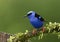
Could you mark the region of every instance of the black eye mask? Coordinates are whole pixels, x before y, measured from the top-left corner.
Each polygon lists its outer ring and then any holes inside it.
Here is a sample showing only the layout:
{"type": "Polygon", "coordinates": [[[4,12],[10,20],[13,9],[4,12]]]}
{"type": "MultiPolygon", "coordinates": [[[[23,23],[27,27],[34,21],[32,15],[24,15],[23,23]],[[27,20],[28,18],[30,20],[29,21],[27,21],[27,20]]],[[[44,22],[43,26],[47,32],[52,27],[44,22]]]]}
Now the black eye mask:
{"type": "Polygon", "coordinates": [[[29,13],[29,14],[26,15],[29,16],[33,13],[29,13]]]}

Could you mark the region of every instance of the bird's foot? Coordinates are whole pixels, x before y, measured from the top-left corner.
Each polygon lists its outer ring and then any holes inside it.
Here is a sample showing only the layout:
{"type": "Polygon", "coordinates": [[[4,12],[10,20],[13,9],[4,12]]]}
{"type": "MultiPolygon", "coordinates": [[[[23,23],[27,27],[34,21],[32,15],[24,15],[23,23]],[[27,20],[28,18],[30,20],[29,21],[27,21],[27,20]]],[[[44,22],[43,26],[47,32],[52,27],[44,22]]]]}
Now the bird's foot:
{"type": "Polygon", "coordinates": [[[37,32],[37,29],[33,29],[32,33],[34,36],[37,32]]]}

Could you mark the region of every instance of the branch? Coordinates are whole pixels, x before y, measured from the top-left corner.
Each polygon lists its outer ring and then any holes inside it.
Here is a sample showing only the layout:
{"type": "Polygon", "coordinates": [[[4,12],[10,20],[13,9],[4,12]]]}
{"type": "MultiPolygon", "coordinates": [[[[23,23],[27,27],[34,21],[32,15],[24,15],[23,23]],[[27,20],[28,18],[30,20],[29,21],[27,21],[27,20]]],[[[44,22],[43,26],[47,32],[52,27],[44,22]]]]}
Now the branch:
{"type": "Polygon", "coordinates": [[[28,42],[29,39],[35,37],[35,36],[39,36],[40,39],[42,39],[43,35],[47,33],[58,34],[58,37],[60,37],[60,32],[59,34],[60,30],[60,23],[53,22],[55,23],[50,22],[44,26],[45,31],[43,33],[42,30],[43,29],[37,30],[38,31],[34,34],[32,34],[32,31],[25,30],[27,31],[25,33],[21,33],[21,32],[17,34],[12,35],[8,40],[9,41],[11,39],[12,39],[12,42],[28,42]],[[11,37],[12,37],[13,38],[11,38],[11,37]]]}
{"type": "MultiPolygon", "coordinates": [[[[6,39],[5,38],[6,42],[29,42],[29,39],[30,39],[37,36],[39,36],[39,39],[42,39],[43,38],[44,34],[52,33],[51,34],[57,34],[58,37],[58,40],[60,38],[60,23],[56,23],[55,21],[54,23],[50,22],[44,26],[45,31],[44,32],[42,32],[42,29],[37,30],[37,32],[34,34],[32,33],[32,31],[28,31],[27,29],[25,33],[22,33],[22,32],[16,34],[12,34],[12,35],[10,34],[8,35],[8,33],[6,33],[8,36],[5,37],[6,39]],[[6,37],[7,37],[7,38],[6,37]]],[[[1,36],[0,38],[2,38],[1,36]]],[[[1,42],[3,42],[2,40],[1,42]]],[[[4,40],[4,39],[3,39],[4,40]]]]}

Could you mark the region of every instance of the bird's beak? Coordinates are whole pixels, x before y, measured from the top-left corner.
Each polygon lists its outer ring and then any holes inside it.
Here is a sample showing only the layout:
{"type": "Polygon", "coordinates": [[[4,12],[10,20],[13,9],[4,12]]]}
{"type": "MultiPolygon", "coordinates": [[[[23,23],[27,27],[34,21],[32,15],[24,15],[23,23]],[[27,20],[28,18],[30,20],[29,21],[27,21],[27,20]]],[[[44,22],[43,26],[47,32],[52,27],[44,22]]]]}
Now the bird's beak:
{"type": "Polygon", "coordinates": [[[24,15],[24,17],[27,17],[27,15],[24,15]]]}

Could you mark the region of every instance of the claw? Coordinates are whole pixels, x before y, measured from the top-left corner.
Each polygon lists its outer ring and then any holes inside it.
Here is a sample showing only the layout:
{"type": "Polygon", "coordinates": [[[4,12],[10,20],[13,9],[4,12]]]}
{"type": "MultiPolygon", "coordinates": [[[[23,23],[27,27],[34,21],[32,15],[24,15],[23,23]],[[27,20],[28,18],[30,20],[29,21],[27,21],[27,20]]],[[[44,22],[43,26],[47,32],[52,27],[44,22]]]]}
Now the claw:
{"type": "Polygon", "coordinates": [[[34,36],[37,32],[37,29],[33,29],[32,33],[34,36]]]}

